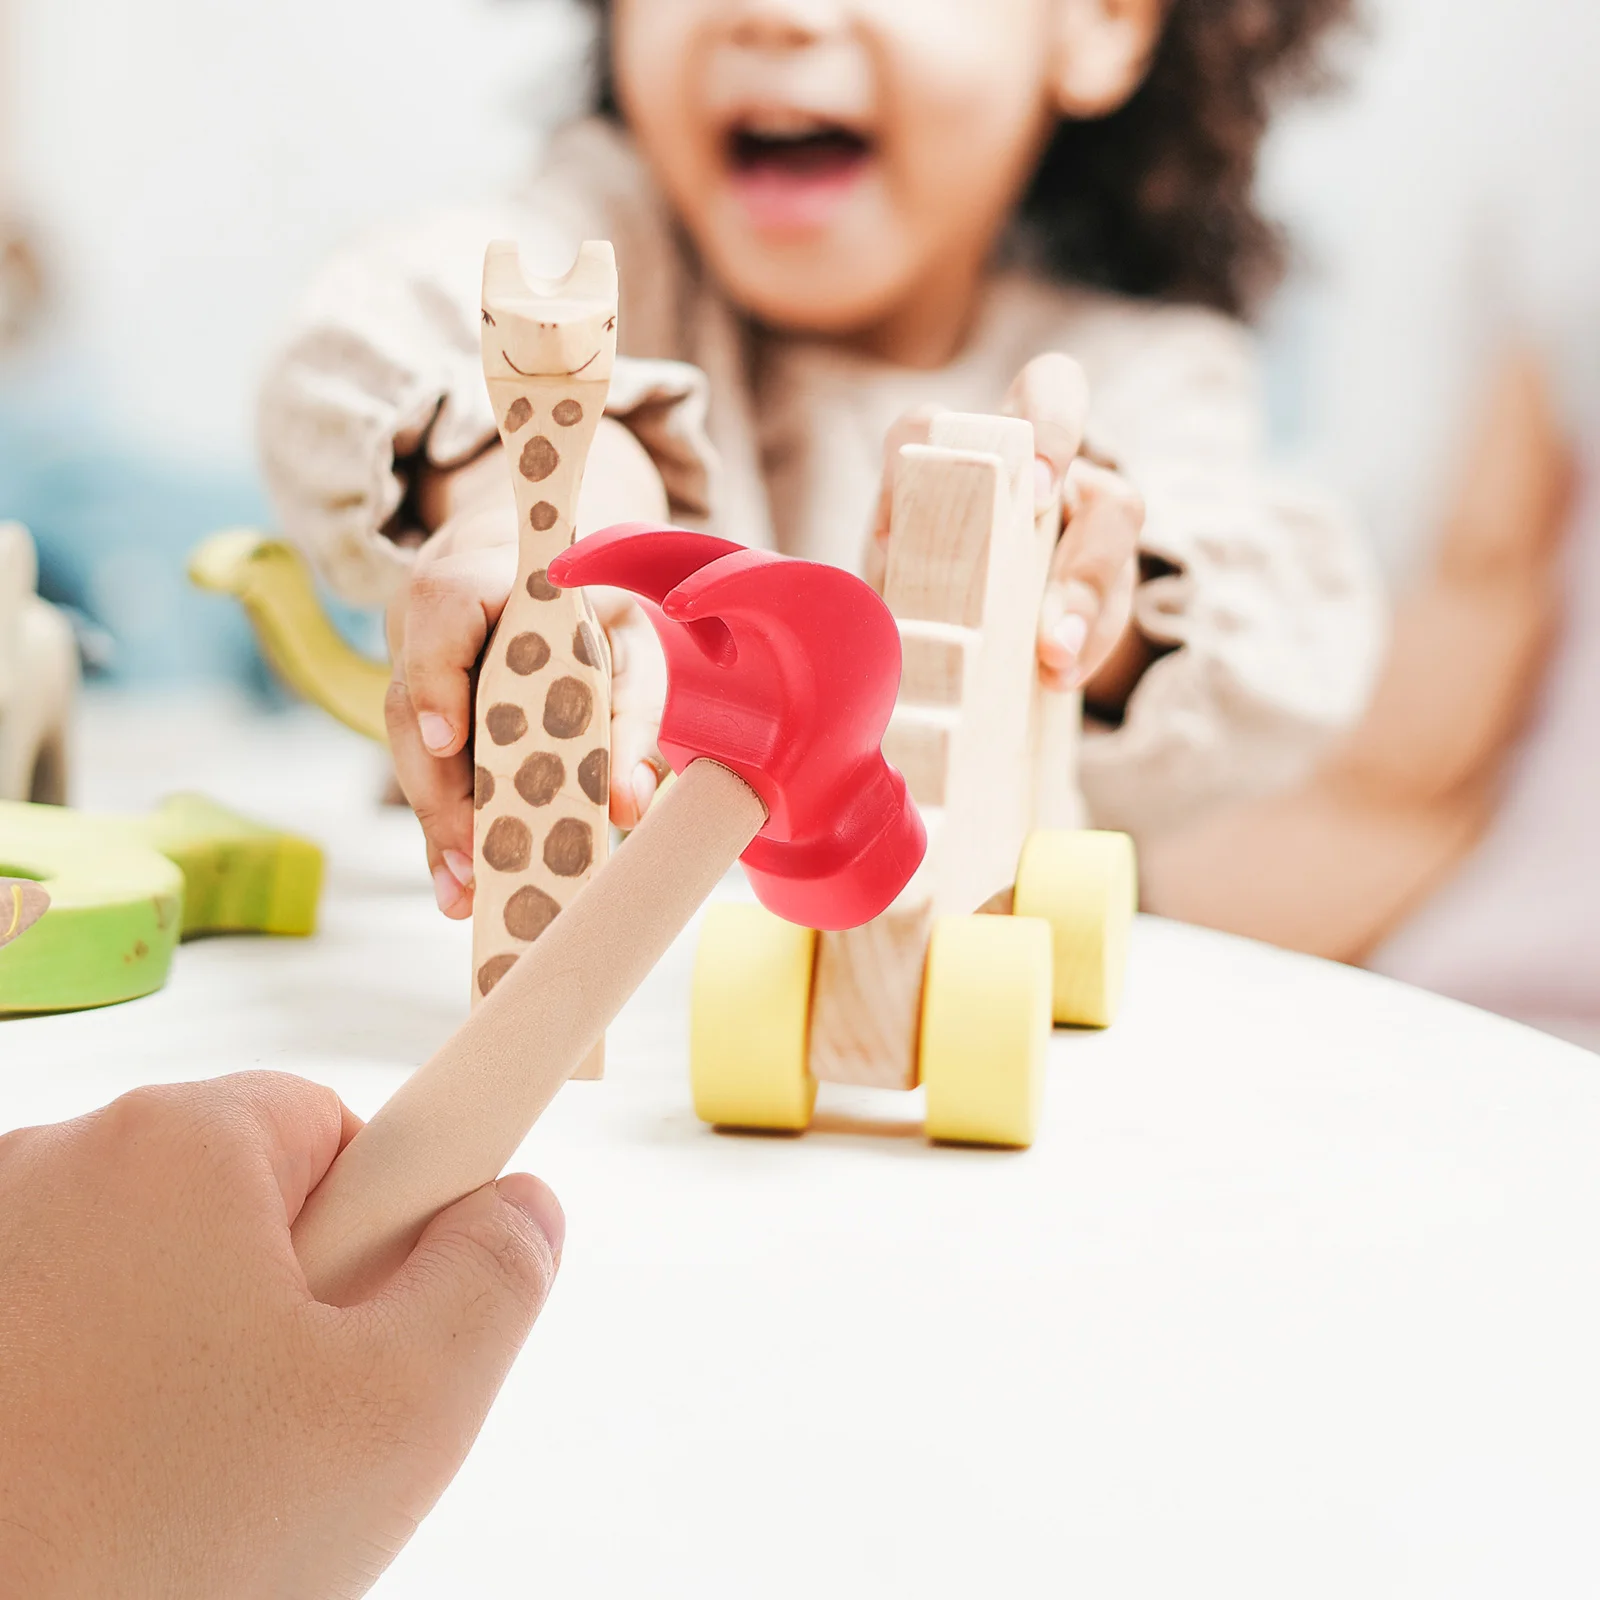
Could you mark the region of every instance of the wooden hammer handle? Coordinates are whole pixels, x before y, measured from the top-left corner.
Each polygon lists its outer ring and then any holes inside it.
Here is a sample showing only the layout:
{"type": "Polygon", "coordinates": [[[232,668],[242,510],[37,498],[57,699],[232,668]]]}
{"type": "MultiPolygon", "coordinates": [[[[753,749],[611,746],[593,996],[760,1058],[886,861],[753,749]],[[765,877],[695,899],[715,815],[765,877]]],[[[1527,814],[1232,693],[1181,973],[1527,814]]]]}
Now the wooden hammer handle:
{"type": "Polygon", "coordinates": [[[523,955],[459,1031],[403,1085],[343,1151],[300,1213],[292,1234],[310,1286],[320,1300],[347,1304],[364,1297],[398,1266],[435,1213],[499,1176],[546,1107],[700,906],[766,822],[763,802],[739,777],[713,761],[699,760],[666,789],[616,855],[523,955]]]}

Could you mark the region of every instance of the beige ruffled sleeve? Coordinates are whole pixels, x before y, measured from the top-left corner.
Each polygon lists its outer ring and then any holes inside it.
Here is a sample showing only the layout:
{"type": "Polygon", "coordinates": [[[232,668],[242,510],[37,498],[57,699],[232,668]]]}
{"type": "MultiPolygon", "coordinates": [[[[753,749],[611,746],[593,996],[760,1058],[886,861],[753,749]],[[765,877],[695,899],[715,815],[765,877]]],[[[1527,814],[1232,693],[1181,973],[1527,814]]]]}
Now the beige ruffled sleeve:
{"type": "Polygon", "coordinates": [[[420,226],[376,236],[346,251],[325,270],[304,300],[264,383],[258,418],[264,473],[287,535],[306,551],[335,592],[354,604],[382,604],[402,582],[421,537],[408,500],[418,469],[461,464],[494,440],[496,429],[481,371],[479,300],[484,249],[497,236],[518,239],[529,271],[549,277],[565,273],[585,237],[610,238],[617,249],[623,296],[619,326],[621,349],[607,410],[636,434],[662,473],[674,517],[693,523],[708,516],[716,461],[706,435],[707,387],[703,373],[679,359],[679,252],[666,216],[621,134],[588,122],[557,137],[545,170],[525,194],[503,206],[440,216],[420,226]]]}
{"type": "Polygon", "coordinates": [[[1080,775],[1093,820],[1146,838],[1233,797],[1260,794],[1291,784],[1308,770],[1327,740],[1359,716],[1381,661],[1385,609],[1376,565],[1349,518],[1333,502],[1271,470],[1264,456],[1262,399],[1253,347],[1246,332],[1217,315],[1187,310],[1130,313],[1097,366],[1090,443],[1123,468],[1147,499],[1146,578],[1137,593],[1136,621],[1148,638],[1171,649],[1148,669],[1130,699],[1122,726],[1088,730],[1080,775]]]}

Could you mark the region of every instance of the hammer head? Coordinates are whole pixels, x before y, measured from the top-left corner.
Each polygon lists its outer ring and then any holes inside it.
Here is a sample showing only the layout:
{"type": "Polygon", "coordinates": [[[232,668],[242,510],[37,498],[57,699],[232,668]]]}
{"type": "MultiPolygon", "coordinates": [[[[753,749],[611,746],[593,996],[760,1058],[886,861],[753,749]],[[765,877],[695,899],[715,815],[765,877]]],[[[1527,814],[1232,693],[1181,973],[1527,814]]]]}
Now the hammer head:
{"type": "Polygon", "coordinates": [[[769,821],[742,857],[753,888],[768,909],[796,924],[830,931],[858,926],[884,911],[909,881],[927,849],[923,823],[901,776],[883,760],[881,744],[897,694],[901,666],[899,633],[883,601],[860,580],[836,568],[781,557],[684,530],[633,523],[591,535],[564,552],[549,568],[550,581],[563,587],[609,585],[636,593],[663,643],[670,675],[659,743],[664,757],[678,773],[699,757],[715,760],[745,779],[767,806],[769,821]]]}

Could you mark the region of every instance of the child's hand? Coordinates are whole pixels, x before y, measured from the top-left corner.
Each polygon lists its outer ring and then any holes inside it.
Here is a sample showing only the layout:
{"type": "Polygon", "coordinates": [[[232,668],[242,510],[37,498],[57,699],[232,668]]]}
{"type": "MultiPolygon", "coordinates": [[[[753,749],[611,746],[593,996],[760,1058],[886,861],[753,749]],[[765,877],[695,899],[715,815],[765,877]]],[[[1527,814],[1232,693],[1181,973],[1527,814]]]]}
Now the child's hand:
{"type": "Polygon", "coordinates": [[[344,1311],[313,1301],[291,1247],[290,1224],[357,1124],[332,1092],[290,1077],[263,1073],[134,1093],[83,1119],[0,1137],[0,1575],[0,1590],[35,1600],[76,1597],[343,1597],[363,1594],[403,1546],[459,1467],[548,1293],[560,1259],[565,1223],[552,1193],[534,1178],[514,1175],[476,1192],[435,1218],[405,1264],[374,1299],[344,1311]]]}
{"type": "Polygon", "coordinates": [[[508,490],[505,505],[492,500],[451,517],[420,550],[409,582],[388,608],[387,635],[393,674],[384,706],[396,776],[423,829],[429,867],[440,909],[457,920],[470,916],[472,907],[474,825],[474,778],[470,750],[475,665],[508,599],[517,569],[516,521],[508,490]]]}
{"type": "MultiPolygon", "coordinates": [[[[1063,691],[1089,685],[1094,693],[1096,674],[1112,674],[1126,650],[1138,573],[1138,541],[1145,521],[1141,496],[1123,476],[1079,456],[1088,407],[1088,386],[1080,365],[1064,355],[1048,354],[1031,361],[1011,387],[1004,410],[1034,424],[1036,453],[1036,505],[1041,516],[1061,502],[1064,524],[1041,607],[1037,649],[1041,678],[1048,687],[1063,691]]],[[[890,431],[868,575],[880,590],[890,525],[895,464],[903,445],[926,442],[937,407],[908,414],[890,431]]]]}
{"type": "MultiPolygon", "coordinates": [[[[516,516],[503,452],[497,447],[462,469],[424,481],[423,520],[439,528],[419,552],[409,583],[388,609],[387,632],[394,677],[385,706],[390,742],[400,785],[422,824],[436,896],[445,915],[464,920],[473,912],[473,833],[472,698],[475,666],[509,596],[518,565],[516,516]]],[[[616,591],[589,591],[613,651],[610,817],[623,829],[635,826],[653,797],[661,769],[655,753],[666,686],[665,662],[656,635],[632,596],[616,591]]],[[[631,434],[608,420],[597,435],[578,509],[579,534],[623,520],[666,520],[666,500],[655,468],[631,434]]]]}

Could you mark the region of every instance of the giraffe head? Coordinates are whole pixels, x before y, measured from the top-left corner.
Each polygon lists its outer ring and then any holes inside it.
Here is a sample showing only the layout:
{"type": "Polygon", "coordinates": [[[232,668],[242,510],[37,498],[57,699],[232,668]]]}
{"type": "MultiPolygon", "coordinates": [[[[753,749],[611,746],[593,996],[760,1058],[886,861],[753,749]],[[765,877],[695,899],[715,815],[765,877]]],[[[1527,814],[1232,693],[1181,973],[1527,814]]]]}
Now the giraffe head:
{"type": "Polygon", "coordinates": [[[524,274],[517,244],[500,240],[489,246],[485,262],[482,331],[485,376],[492,382],[534,377],[606,382],[611,377],[616,348],[618,278],[612,245],[603,241],[585,243],[572,270],[560,281],[531,279],[524,274]]]}

